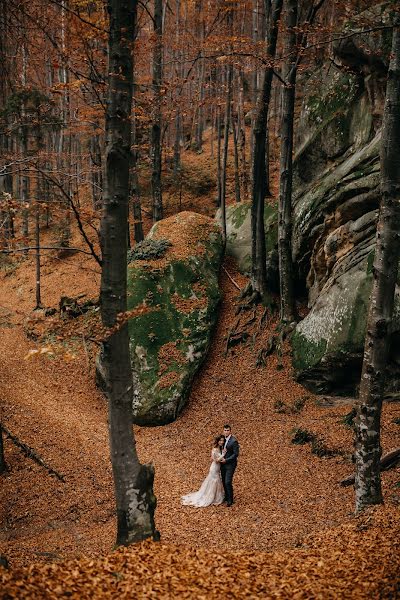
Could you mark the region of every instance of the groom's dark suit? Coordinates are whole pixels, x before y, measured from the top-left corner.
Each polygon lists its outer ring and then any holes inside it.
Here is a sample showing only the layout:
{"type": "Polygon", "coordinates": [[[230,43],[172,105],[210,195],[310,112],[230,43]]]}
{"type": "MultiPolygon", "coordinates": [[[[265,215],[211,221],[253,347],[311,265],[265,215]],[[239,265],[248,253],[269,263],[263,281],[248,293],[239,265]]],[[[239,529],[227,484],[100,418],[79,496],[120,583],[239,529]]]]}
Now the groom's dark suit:
{"type": "Polygon", "coordinates": [[[233,504],[233,489],[232,482],[234,473],[237,465],[237,461],[239,454],[239,444],[236,438],[231,434],[225,447],[226,451],[225,458],[225,463],[221,463],[221,473],[225,496],[228,505],[233,504]]]}

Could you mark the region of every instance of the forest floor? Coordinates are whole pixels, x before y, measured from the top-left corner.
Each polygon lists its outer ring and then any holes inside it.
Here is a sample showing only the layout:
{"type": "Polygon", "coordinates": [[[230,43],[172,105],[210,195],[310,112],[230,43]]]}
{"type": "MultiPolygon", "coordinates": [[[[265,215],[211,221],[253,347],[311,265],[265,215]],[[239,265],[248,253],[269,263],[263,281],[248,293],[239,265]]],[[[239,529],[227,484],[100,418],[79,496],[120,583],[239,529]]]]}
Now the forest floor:
{"type": "MultiPolygon", "coordinates": [[[[351,409],[351,399],[337,403],[328,398],[313,396],[294,381],[287,347],[280,363],[276,355],[268,356],[265,366],[256,367],[256,357],[275,330],[276,320],[270,314],[261,325],[262,308],[242,314],[240,323],[236,314],[238,292],[227,273],[242,287],[247,282],[229,258],[221,271],[222,304],[211,350],[194,383],[188,404],[177,421],[167,426],[151,428],[134,427],[140,461],[155,464],[156,522],[163,545],[148,543],[109,556],[115,539],[115,520],[112,476],[109,458],[106,401],[94,384],[94,363],[97,346],[84,338],[91,325],[85,316],[65,321],[33,312],[35,278],[32,258],[26,258],[0,274],[0,421],[66,479],[61,481],[21,453],[13,443],[5,437],[5,452],[10,471],[1,476],[0,503],[0,553],[7,555],[12,571],[3,575],[4,597],[60,597],[72,568],[76,579],[70,583],[78,597],[113,597],[111,592],[94,592],[88,582],[116,571],[135,563],[131,576],[112,578],[120,596],[134,591],[143,597],[216,597],[220,588],[227,597],[256,596],[309,598],[314,597],[333,598],[391,597],[384,586],[399,568],[399,468],[382,474],[386,508],[355,519],[353,488],[342,488],[338,481],[352,473],[352,431],[342,420],[351,409]],[[208,472],[212,440],[229,421],[241,445],[240,461],[234,479],[235,505],[199,509],[180,506],[180,495],[196,490],[208,472]],[[296,445],[291,442],[296,427],[316,434],[323,457],[311,452],[310,444],[296,445]],[[233,327],[246,328],[251,335],[248,342],[226,351],[226,337],[233,327]],[[146,577],[154,579],[153,565],[168,565],[146,590],[137,560],[146,560],[146,577]],[[45,582],[53,577],[60,593],[50,591],[45,582]],[[63,560],[87,557],[67,568],[63,560]],[[37,581],[37,596],[27,581],[37,581]],[[221,570],[210,573],[216,561],[221,570]],[[134,581],[135,568],[140,577],[134,581]]],[[[100,272],[92,258],[77,254],[60,260],[53,256],[42,259],[42,295],[45,306],[57,308],[61,296],[97,298],[100,272]]],[[[384,403],[382,426],[383,451],[387,453],[400,445],[400,404],[384,403]]]]}

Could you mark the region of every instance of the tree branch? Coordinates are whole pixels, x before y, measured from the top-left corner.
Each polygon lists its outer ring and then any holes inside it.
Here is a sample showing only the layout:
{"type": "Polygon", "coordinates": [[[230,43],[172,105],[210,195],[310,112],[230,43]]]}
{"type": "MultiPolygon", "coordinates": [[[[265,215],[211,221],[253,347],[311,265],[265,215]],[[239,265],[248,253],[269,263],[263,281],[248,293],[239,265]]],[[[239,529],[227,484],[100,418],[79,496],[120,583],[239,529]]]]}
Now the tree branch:
{"type": "Polygon", "coordinates": [[[65,482],[65,477],[47,464],[35,451],[35,450],[23,442],[19,440],[19,438],[10,432],[4,424],[0,423],[0,427],[11,441],[19,448],[20,448],[26,457],[31,458],[35,462],[47,470],[51,474],[55,475],[60,481],[65,482]]]}

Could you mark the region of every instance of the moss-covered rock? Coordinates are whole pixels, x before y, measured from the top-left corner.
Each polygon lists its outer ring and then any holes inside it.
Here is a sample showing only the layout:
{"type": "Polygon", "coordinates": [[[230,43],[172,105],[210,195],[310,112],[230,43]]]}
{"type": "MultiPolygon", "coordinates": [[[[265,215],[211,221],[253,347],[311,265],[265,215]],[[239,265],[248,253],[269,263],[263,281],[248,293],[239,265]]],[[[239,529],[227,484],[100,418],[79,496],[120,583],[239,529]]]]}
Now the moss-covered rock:
{"type": "Polygon", "coordinates": [[[133,408],[134,422],[143,425],[158,425],[170,422],[177,418],[187,400],[193,378],[206,355],[217,316],[217,306],[220,299],[218,276],[223,247],[220,231],[211,219],[195,213],[183,212],[154,225],[147,238],[146,252],[154,246],[151,242],[164,240],[163,252],[155,258],[146,259],[147,254],[136,253],[128,266],[128,308],[132,315],[129,321],[132,365],[135,376],[135,396],[133,408]]]}
{"type": "MultiPolygon", "coordinates": [[[[310,312],[297,327],[292,339],[293,355],[293,365],[297,374],[297,380],[316,393],[337,393],[343,395],[355,393],[360,380],[367,317],[372,283],[371,262],[373,250],[361,263],[344,272],[335,280],[329,280],[326,286],[319,295],[310,312]]],[[[397,344],[393,344],[390,359],[392,374],[387,387],[391,389],[397,389],[399,377],[398,369],[394,368],[397,358],[397,344]]],[[[400,288],[396,289],[395,314],[392,326],[393,340],[399,339],[400,333],[400,288]]]]}
{"type": "MultiPolygon", "coordinates": [[[[227,206],[226,211],[227,238],[226,253],[237,260],[240,271],[246,274],[250,272],[251,266],[251,204],[248,202],[242,202],[227,206]]],[[[267,277],[269,286],[272,291],[276,291],[279,287],[277,242],[278,230],[278,220],[277,205],[266,201],[264,212],[264,221],[267,256],[267,277]]],[[[219,224],[221,223],[221,209],[217,211],[216,219],[219,224]]]]}
{"type": "MultiPolygon", "coordinates": [[[[353,393],[359,382],[371,285],[377,214],[380,200],[380,128],[386,81],[387,56],[383,33],[369,34],[341,38],[335,47],[336,65],[326,64],[309,76],[298,131],[299,138],[295,156],[295,173],[293,203],[293,227],[292,250],[299,280],[304,282],[308,295],[309,313],[297,327],[293,337],[293,358],[298,380],[316,392],[353,393]]],[[[392,343],[389,367],[393,370],[388,382],[394,389],[400,382],[400,353],[395,351],[396,344],[392,343]]],[[[374,15],[377,23],[386,24],[388,3],[370,8],[372,12],[364,15],[367,19],[374,15]]],[[[396,316],[393,326],[393,340],[400,338],[400,303],[396,300],[396,316]]],[[[352,24],[351,31],[357,30],[358,24],[352,24]]],[[[362,15],[357,22],[362,29],[362,15]]]]}

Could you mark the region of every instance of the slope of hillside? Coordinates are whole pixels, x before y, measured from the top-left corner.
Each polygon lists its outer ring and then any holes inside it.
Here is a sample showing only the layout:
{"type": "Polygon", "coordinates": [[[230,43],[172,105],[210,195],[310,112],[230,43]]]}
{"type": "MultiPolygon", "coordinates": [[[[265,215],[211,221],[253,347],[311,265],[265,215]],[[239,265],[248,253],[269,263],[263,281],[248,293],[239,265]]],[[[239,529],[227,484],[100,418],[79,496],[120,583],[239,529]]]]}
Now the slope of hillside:
{"type": "MultiPolygon", "coordinates": [[[[268,566],[273,563],[276,582],[287,567],[288,585],[275,597],[292,597],[310,577],[317,581],[316,596],[339,569],[341,585],[352,591],[355,564],[371,565],[370,543],[381,544],[383,531],[387,546],[394,548],[396,533],[392,523],[400,501],[398,489],[399,469],[383,474],[385,499],[388,510],[360,527],[353,515],[353,489],[339,487],[338,481],[351,472],[352,432],[342,421],[351,408],[348,404],[331,405],[329,399],[316,398],[292,381],[290,359],[286,349],[280,366],[276,354],[267,358],[265,366],[256,367],[256,357],[274,331],[276,321],[269,314],[264,322],[262,308],[237,314],[237,291],[230,277],[242,287],[246,282],[229,260],[220,274],[223,300],[211,352],[194,383],[189,404],[180,418],[168,426],[153,428],[134,427],[141,462],[154,461],[156,470],[155,489],[158,501],[156,520],[163,546],[146,545],[114,556],[116,563],[132,564],[144,554],[152,564],[183,564],[178,580],[171,583],[166,574],[156,576],[166,586],[165,597],[172,597],[181,583],[201,595],[206,588],[194,582],[194,570],[216,582],[233,581],[233,569],[237,570],[243,595],[275,589],[256,587],[272,576],[268,566]],[[180,506],[180,495],[196,489],[208,472],[211,443],[226,421],[230,423],[241,444],[240,462],[234,480],[236,503],[230,508],[223,506],[200,509],[180,506]],[[319,436],[323,457],[311,453],[309,444],[301,446],[290,443],[295,428],[303,428],[319,436]],[[246,330],[250,335],[247,342],[226,351],[226,337],[234,330],[246,330]],[[351,530],[354,560],[340,561],[347,533],[351,530]],[[325,566],[318,566],[322,556],[329,558],[325,566]],[[299,561],[304,563],[304,569],[295,575],[299,561]],[[361,532],[371,529],[371,538],[361,532]],[[274,557],[265,553],[279,551],[274,557]]],[[[34,272],[32,258],[27,258],[14,270],[1,273],[0,300],[0,419],[12,433],[35,450],[50,466],[66,477],[64,484],[25,456],[6,438],[5,451],[10,470],[1,477],[0,506],[0,552],[7,556],[13,569],[39,562],[60,562],[60,566],[36,567],[2,576],[12,591],[19,580],[27,581],[54,576],[54,590],[44,597],[55,597],[57,585],[62,587],[66,571],[74,570],[73,580],[84,581],[77,597],[89,597],[95,575],[106,570],[119,571],[110,558],[94,563],[88,560],[105,556],[112,549],[115,537],[113,489],[107,437],[107,410],[105,400],[94,385],[94,359],[98,346],[85,337],[86,317],[60,323],[58,317],[33,316],[34,272]],[[53,333],[40,341],[28,338],[25,331],[45,331],[52,321],[53,333]],[[89,557],[74,567],[61,561],[82,556],[89,557]],[[44,347],[50,349],[42,354],[30,352],[44,347]],[[65,333],[57,335],[57,324],[65,333]]],[[[97,297],[99,274],[92,259],[77,254],[62,260],[44,258],[42,292],[46,307],[57,307],[61,295],[97,297]]],[[[384,452],[400,446],[399,404],[384,404],[382,432],[384,452]]],[[[382,554],[381,570],[357,589],[366,591],[376,577],[386,580],[385,569],[393,573],[389,549],[382,554]]],[[[107,594],[129,592],[119,578],[107,594]]],[[[299,593],[298,598],[317,597],[299,593]]],[[[323,597],[337,597],[337,591],[323,597]]]]}

